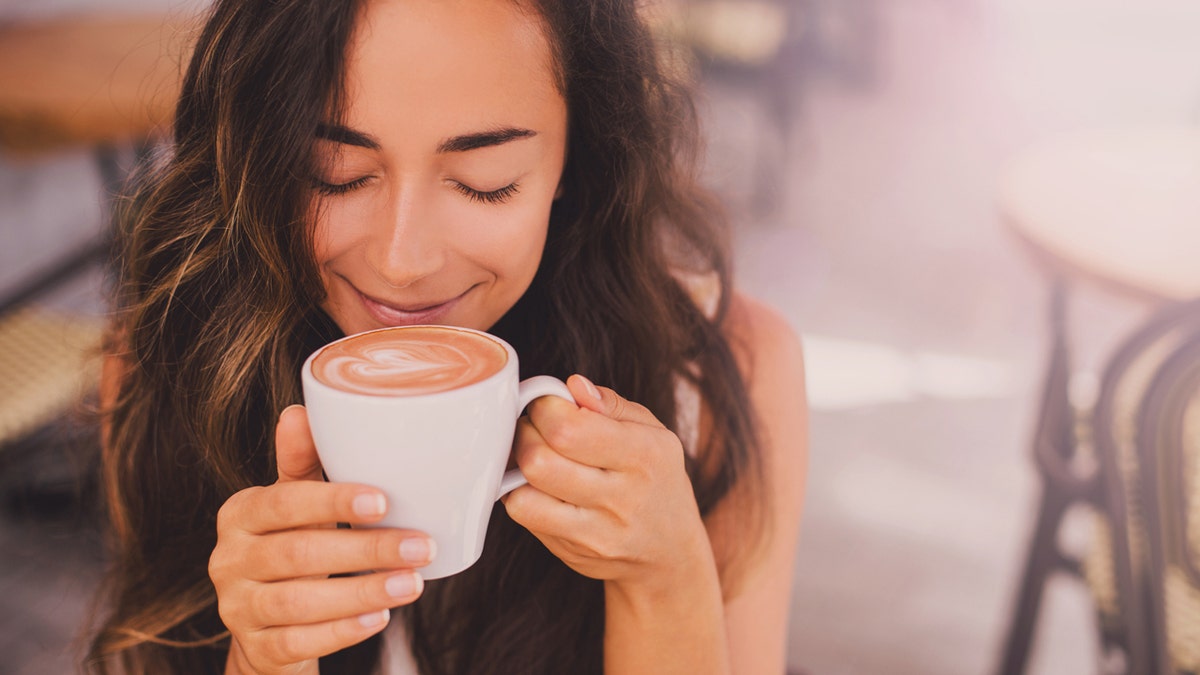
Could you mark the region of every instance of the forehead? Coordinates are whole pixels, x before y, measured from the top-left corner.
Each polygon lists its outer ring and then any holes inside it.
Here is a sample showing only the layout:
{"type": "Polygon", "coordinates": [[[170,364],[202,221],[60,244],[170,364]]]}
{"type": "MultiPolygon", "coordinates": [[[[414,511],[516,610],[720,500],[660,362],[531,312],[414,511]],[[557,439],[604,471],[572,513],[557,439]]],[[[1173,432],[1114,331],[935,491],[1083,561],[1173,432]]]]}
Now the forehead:
{"type": "Polygon", "coordinates": [[[526,121],[561,111],[564,104],[557,87],[552,52],[539,15],[511,0],[368,0],[360,11],[347,55],[346,72],[347,122],[384,135],[384,127],[408,126],[448,132],[526,121]]]}

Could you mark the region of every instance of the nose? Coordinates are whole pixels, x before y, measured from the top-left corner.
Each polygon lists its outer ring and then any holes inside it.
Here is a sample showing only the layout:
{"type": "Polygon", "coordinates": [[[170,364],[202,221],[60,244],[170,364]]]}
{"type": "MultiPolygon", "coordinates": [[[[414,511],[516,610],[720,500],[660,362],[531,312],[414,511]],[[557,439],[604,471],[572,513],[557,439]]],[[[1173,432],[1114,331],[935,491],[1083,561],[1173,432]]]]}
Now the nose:
{"type": "Polygon", "coordinates": [[[386,216],[380,219],[380,223],[367,253],[367,260],[380,280],[393,288],[405,288],[437,272],[443,267],[445,260],[444,243],[440,235],[441,230],[433,214],[425,206],[429,200],[422,199],[410,189],[400,190],[396,198],[389,200],[386,216]]]}

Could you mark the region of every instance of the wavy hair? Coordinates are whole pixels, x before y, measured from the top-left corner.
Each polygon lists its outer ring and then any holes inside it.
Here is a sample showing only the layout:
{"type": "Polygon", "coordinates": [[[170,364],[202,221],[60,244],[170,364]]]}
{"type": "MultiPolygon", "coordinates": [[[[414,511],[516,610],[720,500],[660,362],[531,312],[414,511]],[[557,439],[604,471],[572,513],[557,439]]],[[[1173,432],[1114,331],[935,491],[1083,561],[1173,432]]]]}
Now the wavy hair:
{"type": "MultiPolygon", "coordinates": [[[[354,0],[229,0],[216,3],[193,52],[176,113],[172,148],[141,171],[117,220],[120,271],[113,348],[122,365],[114,402],[106,413],[102,468],[114,563],[99,601],[104,611],[86,661],[92,672],[210,673],[222,670],[230,637],[220,620],[206,564],[216,540],[216,512],[229,496],[246,487],[271,483],[275,478],[273,428],[281,409],[300,400],[299,367],[310,352],[341,334],[319,307],[324,292],[313,260],[311,180],[317,127],[342,113],[344,59],[360,4],[354,0]]],[[[563,196],[554,203],[542,262],[529,290],[491,330],[520,352],[523,375],[582,373],[645,405],[674,429],[678,381],[696,387],[705,406],[705,434],[688,468],[702,515],[731,493],[750,495],[749,541],[757,541],[766,507],[750,402],[723,325],[731,293],[725,227],[713,202],[696,181],[698,127],[690,95],[660,64],[659,51],[632,0],[532,0],[549,36],[570,121],[563,196]],[[716,274],[722,291],[714,317],[695,304],[674,272],[684,268],[716,274]]],[[[497,507],[492,513],[483,558],[465,573],[427,584],[423,599],[401,610],[422,673],[600,673],[604,622],[602,583],[573,572],[497,507]]],[[[379,636],[323,660],[333,672],[368,672],[379,657],[379,636]]],[[[719,560],[725,577],[734,560],[719,560]]]]}

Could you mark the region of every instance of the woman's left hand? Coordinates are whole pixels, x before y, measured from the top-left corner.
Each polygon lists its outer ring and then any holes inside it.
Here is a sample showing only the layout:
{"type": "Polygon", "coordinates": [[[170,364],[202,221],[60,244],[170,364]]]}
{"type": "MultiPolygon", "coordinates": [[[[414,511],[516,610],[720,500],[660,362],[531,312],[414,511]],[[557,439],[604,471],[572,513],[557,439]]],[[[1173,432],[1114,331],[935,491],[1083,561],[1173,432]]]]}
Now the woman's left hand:
{"type": "Polygon", "coordinates": [[[529,414],[518,422],[514,457],[530,484],[514,490],[503,500],[511,518],[535,534],[551,552],[580,574],[614,583],[629,590],[644,586],[652,590],[665,588],[698,563],[712,565],[712,552],[686,469],[681,441],[645,407],[627,400],[608,388],[598,388],[577,374],[567,382],[579,406],[557,397],[542,397],[529,406],[529,414]]]}

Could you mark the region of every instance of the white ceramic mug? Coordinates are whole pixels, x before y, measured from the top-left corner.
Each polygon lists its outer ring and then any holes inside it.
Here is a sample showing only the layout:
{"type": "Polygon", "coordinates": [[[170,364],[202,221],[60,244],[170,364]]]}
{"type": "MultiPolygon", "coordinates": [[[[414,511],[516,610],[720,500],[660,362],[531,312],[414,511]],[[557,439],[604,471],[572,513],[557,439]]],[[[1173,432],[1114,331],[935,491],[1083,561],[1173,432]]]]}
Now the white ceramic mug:
{"type": "Polygon", "coordinates": [[[480,558],[493,505],[501,497],[526,482],[517,468],[505,473],[517,420],[526,406],[540,396],[553,395],[575,402],[563,381],[542,375],[518,382],[518,356],[510,344],[489,334],[464,328],[417,326],[382,329],[340,339],[314,352],[303,365],[302,383],[311,431],[325,472],[331,481],[361,483],[381,488],[389,501],[387,514],[378,525],[424,531],[436,541],[437,553],[432,563],[419,571],[425,579],[436,579],[463,571],[480,558]],[[313,361],[331,346],[365,335],[416,328],[434,328],[472,333],[494,342],[506,351],[507,359],[499,371],[472,384],[439,392],[388,396],[353,392],[324,383],[313,372],[313,361]]]}

